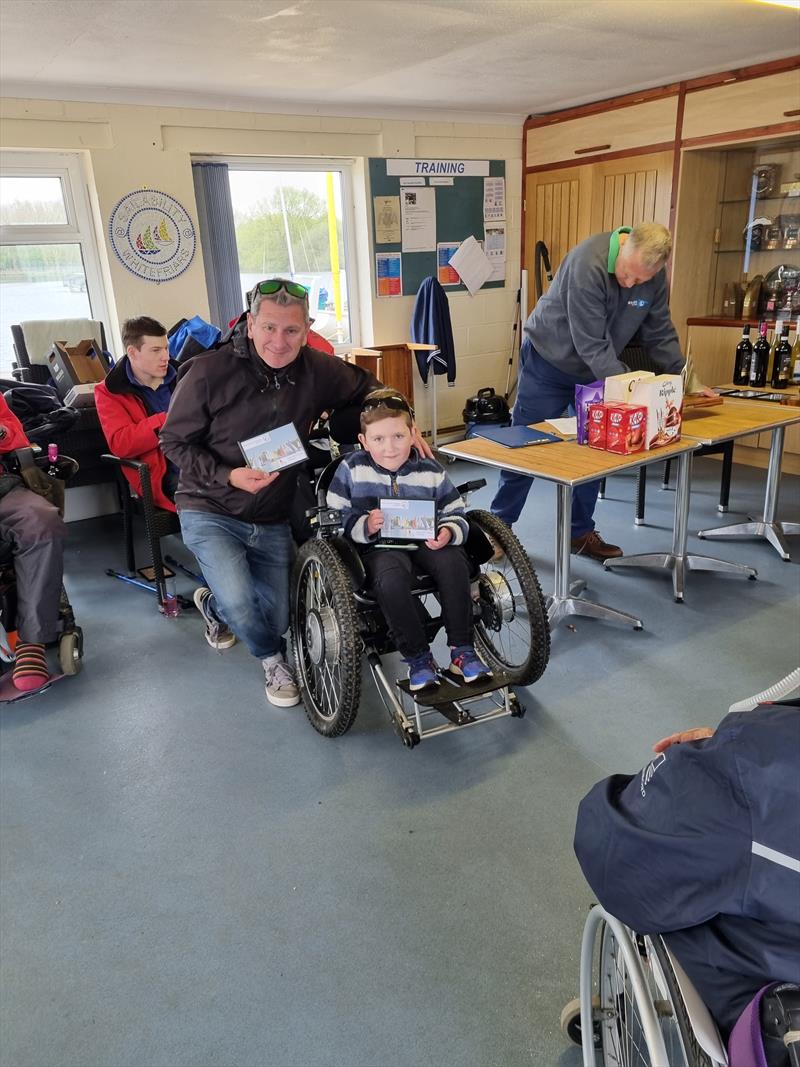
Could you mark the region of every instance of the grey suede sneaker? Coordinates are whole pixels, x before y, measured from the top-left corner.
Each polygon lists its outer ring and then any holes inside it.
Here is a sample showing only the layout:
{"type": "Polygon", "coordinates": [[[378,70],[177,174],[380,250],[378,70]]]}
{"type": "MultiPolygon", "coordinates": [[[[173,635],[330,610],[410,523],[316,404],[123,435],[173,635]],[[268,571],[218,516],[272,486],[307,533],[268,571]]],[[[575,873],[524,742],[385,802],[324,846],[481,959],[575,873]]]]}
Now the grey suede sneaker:
{"type": "Polygon", "coordinates": [[[265,677],[265,688],[267,699],[274,705],[280,707],[293,707],[300,703],[299,692],[290,666],[283,659],[268,665],[262,661],[265,677]]]}
{"type": "Polygon", "coordinates": [[[217,617],[213,610],[213,592],[207,587],[201,586],[193,593],[193,600],[205,623],[205,638],[210,647],[216,650],[223,650],[232,647],[236,642],[236,637],[217,617]]]}

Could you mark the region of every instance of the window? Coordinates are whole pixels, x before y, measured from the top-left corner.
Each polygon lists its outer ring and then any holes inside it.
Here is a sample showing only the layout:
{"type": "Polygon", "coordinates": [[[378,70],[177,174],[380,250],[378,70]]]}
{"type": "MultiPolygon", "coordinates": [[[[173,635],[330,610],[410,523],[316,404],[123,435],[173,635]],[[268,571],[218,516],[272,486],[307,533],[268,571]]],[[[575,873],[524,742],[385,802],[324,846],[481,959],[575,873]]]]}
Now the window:
{"type": "Polygon", "coordinates": [[[10,325],[31,319],[94,318],[104,321],[106,311],[87,199],[78,156],[58,153],[29,154],[6,152],[0,156],[0,376],[10,377],[14,357],[10,325]]]}
{"type": "Polygon", "coordinates": [[[319,164],[294,167],[288,164],[229,162],[229,176],[242,290],[245,294],[259,281],[276,275],[297,280],[308,289],[313,329],[336,346],[348,346],[354,342],[355,307],[355,273],[348,247],[352,224],[349,169],[341,164],[319,164]]]}

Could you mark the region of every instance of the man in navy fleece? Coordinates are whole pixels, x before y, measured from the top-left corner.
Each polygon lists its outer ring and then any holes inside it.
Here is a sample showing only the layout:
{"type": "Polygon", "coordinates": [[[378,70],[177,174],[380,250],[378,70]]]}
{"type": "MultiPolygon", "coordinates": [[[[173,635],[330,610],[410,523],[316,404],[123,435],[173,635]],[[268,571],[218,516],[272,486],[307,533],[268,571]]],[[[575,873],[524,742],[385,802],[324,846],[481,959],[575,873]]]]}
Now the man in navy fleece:
{"type": "MultiPolygon", "coordinates": [[[[685,362],[669,312],[664,267],[673,245],[669,231],[658,223],[641,223],[632,229],[625,227],[588,238],[569,251],[561,263],[547,292],[540,298],[525,325],[519,360],[518,396],[511,416],[513,425],[526,425],[563,415],[574,401],[576,386],[628,371],[618,356],[636,334],[655,364],[665,373],[680,373],[685,362]]],[[[593,517],[600,482],[589,482],[573,489],[572,528],[572,551],[600,561],[622,555],[622,549],[604,542],[595,528],[593,517]]],[[[529,476],[503,471],[491,510],[510,526],[519,518],[533,480],[529,476]]]]}

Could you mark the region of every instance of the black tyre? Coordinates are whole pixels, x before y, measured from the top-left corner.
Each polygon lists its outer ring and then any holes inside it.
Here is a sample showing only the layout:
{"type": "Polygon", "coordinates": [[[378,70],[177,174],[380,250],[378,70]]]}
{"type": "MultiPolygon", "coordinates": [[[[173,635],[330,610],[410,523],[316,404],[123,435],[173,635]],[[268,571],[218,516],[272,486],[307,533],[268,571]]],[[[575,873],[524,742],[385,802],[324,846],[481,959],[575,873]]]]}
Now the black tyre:
{"type": "Polygon", "coordinates": [[[502,558],[482,563],[478,584],[478,602],[480,613],[475,620],[475,638],[478,651],[491,666],[506,673],[514,685],[529,686],[541,677],[548,663],[550,651],[550,631],[546,605],[537,576],[526,553],[518,539],[504,522],[486,510],[471,510],[467,516],[503,553],[502,558]]]}
{"type": "MultiPolygon", "coordinates": [[[[602,1060],[604,1067],[662,1067],[652,1062],[648,1053],[640,1011],[624,956],[610,927],[603,922],[600,940],[599,999],[602,1060]]],[[[639,935],[636,939],[639,957],[642,964],[649,995],[654,1002],[666,1051],[668,1067],[712,1067],[712,1061],[698,1045],[672,968],[660,938],[639,935]]]]}
{"type": "Polygon", "coordinates": [[[348,571],[334,548],[323,540],[314,539],[300,546],[294,566],[291,587],[291,630],[299,689],[308,719],[318,732],[329,737],[340,736],[351,727],[357,715],[360,696],[360,659],[361,642],[352,587],[348,571]]]}

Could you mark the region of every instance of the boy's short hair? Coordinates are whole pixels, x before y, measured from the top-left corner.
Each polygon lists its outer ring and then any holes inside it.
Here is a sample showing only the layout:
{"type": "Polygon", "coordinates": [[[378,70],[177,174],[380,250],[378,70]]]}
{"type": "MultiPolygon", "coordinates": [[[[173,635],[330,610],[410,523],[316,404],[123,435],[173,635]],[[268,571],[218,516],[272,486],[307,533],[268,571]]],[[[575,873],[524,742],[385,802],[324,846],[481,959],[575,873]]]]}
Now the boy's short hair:
{"type": "Polygon", "coordinates": [[[372,390],[363,401],[360,416],[360,431],[364,434],[368,425],[387,418],[403,418],[409,429],[413,428],[413,410],[403,394],[396,390],[387,388],[372,390]]]}
{"type": "Polygon", "coordinates": [[[144,336],[150,336],[159,338],[167,336],[167,331],[161,323],[147,315],[134,318],[130,318],[123,323],[121,332],[123,345],[125,349],[130,345],[136,348],[141,348],[144,336]]]}

